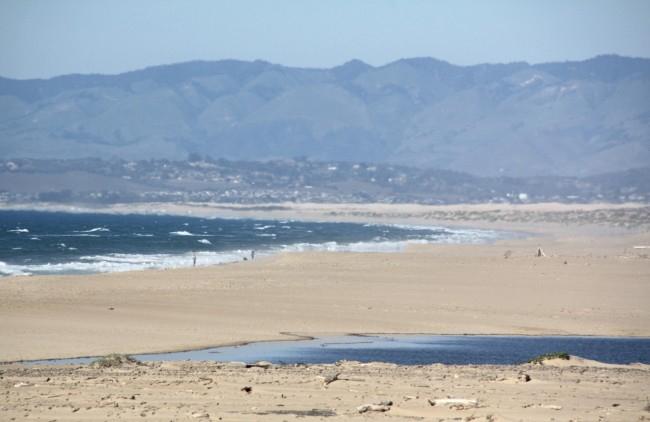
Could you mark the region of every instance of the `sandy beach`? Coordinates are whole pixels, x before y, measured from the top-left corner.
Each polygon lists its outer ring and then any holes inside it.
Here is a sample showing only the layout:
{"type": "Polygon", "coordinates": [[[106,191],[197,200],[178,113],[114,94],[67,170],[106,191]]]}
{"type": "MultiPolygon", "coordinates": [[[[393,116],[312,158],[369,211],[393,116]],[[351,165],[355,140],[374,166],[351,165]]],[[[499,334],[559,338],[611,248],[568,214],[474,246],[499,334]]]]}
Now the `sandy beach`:
{"type": "Polygon", "coordinates": [[[378,363],[341,362],[335,365],[285,366],[262,368],[204,362],[152,363],[104,369],[81,366],[27,368],[15,365],[0,368],[0,380],[4,401],[0,408],[3,420],[96,421],[106,420],[211,421],[368,420],[423,421],[641,421],[650,419],[647,396],[650,386],[648,366],[613,367],[579,360],[571,363],[553,362],[548,365],[486,366],[456,366],[434,365],[409,367],[378,363]],[[324,381],[336,375],[339,379],[328,384],[324,381]],[[372,409],[362,413],[365,405],[376,405],[372,409]],[[250,386],[250,393],[241,390],[250,386]]]}
{"type": "MultiPolygon", "coordinates": [[[[302,335],[358,333],[390,333],[650,336],[650,276],[648,206],[478,206],[442,208],[417,206],[310,206],[257,208],[186,206],[162,210],[152,205],[136,212],[172,212],[187,215],[206,215],[444,225],[527,231],[528,235],[487,245],[416,245],[400,253],[292,253],[215,267],[74,276],[12,277],[0,281],[0,361],[182,350],[253,341],[295,338],[302,335]],[[541,246],[546,257],[534,256],[541,246]]],[[[246,370],[210,364],[182,364],[180,369],[158,364],[115,372],[86,369],[27,369],[15,364],[1,367],[6,414],[21,419],[23,406],[30,415],[51,415],[43,407],[55,402],[52,420],[91,420],[140,418],[139,411],[160,420],[177,420],[208,412],[210,420],[286,420],[299,417],[344,419],[369,416],[353,410],[368,401],[390,399],[397,403],[386,414],[403,421],[411,417],[456,420],[474,415],[482,420],[634,420],[650,417],[642,399],[650,393],[646,368],[604,368],[572,369],[532,368],[532,383],[516,382],[519,367],[447,367],[439,365],[420,368],[352,365],[349,371],[367,382],[336,382],[326,389],[313,378],[330,367],[246,370]],[[459,411],[429,405],[426,400],[459,394],[466,398],[487,397],[487,406],[459,411]],[[134,406],[96,409],[103,400],[123,403],[116,396],[138,394],[134,406]],[[70,398],[71,409],[59,409],[66,393],[82,389],[85,396],[70,398]],[[329,409],[333,414],[299,414],[292,410],[329,409]],[[250,396],[239,391],[239,384],[256,384],[250,396]],[[200,381],[202,376],[214,379],[214,390],[200,381]],[[170,388],[179,395],[162,405],[170,388]],[[92,402],[93,413],[86,413],[83,407],[92,402]],[[157,408],[153,414],[142,401],[157,408]],[[30,386],[13,388],[22,381],[30,386]]],[[[135,212],[127,206],[110,212],[135,212]]]]}

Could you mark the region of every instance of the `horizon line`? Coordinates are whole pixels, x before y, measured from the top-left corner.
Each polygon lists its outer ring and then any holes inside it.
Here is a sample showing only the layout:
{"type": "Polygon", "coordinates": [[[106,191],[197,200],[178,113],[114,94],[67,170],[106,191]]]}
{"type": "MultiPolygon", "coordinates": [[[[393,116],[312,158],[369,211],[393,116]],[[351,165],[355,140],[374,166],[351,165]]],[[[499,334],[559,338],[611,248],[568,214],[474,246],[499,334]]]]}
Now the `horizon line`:
{"type": "Polygon", "coordinates": [[[536,66],[549,64],[570,63],[575,63],[584,62],[600,58],[611,57],[633,60],[650,60],[650,57],[632,56],[628,56],[615,53],[602,53],[582,60],[576,59],[531,63],[524,60],[519,61],[499,62],[485,62],[466,65],[461,65],[453,63],[431,56],[422,56],[404,57],[390,61],[381,65],[373,65],[357,58],[350,59],[340,64],[328,67],[295,66],[272,62],[264,59],[254,59],[250,60],[233,58],[211,59],[198,59],[167,63],[154,64],[147,66],[115,73],[70,73],[60,74],[48,77],[24,78],[9,77],[0,75],[0,79],[19,81],[49,81],[54,79],[75,76],[101,76],[108,77],[140,72],[152,69],[174,66],[193,63],[200,63],[211,64],[221,62],[254,63],[260,62],[268,65],[286,68],[309,70],[332,70],[346,65],[353,62],[357,62],[374,69],[383,68],[402,61],[416,60],[420,59],[431,60],[446,64],[455,67],[467,68],[472,67],[523,64],[529,66],[536,66]]]}

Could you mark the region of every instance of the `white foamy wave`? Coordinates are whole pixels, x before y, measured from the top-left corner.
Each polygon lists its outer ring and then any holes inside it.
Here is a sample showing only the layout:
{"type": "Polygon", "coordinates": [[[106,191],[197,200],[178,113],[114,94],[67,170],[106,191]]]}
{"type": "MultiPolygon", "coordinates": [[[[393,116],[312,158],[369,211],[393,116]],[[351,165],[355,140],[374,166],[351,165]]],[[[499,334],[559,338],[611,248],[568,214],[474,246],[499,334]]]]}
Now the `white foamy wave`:
{"type": "Polygon", "coordinates": [[[449,244],[464,243],[483,243],[495,241],[501,237],[499,233],[491,230],[471,229],[450,229],[445,227],[437,226],[410,225],[398,224],[392,224],[391,227],[407,230],[418,231],[428,231],[432,232],[430,236],[426,236],[427,243],[449,244]]]}
{"type": "Polygon", "coordinates": [[[490,243],[500,239],[504,235],[497,232],[489,230],[457,230],[441,229],[445,230],[445,234],[442,236],[435,237],[429,241],[429,243],[446,244],[458,244],[462,243],[467,244],[490,243]]]}
{"type": "MultiPolygon", "coordinates": [[[[0,275],[5,276],[51,274],[80,274],[134,271],[152,269],[169,269],[189,267],[193,267],[193,256],[191,252],[181,254],[113,254],[89,256],[84,256],[72,261],[60,263],[52,263],[25,265],[11,265],[0,261],[0,275]]],[[[196,252],[196,266],[208,266],[241,261],[250,255],[250,251],[237,250],[224,252],[196,252]]]]}
{"type": "MultiPolygon", "coordinates": [[[[443,228],[426,227],[426,228],[437,232],[444,229],[445,234],[441,236],[435,235],[424,237],[426,238],[391,241],[377,239],[373,241],[367,241],[347,243],[328,242],[322,243],[300,243],[283,246],[280,251],[294,252],[313,251],[338,252],[381,253],[402,252],[410,245],[423,244],[471,243],[486,243],[499,239],[498,233],[488,230],[451,230],[443,228]]],[[[424,227],[416,230],[424,230],[424,227]]]]}
{"type": "Polygon", "coordinates": [[[110,232],[110,229],[102,227],[98,227],[87,230],[75,231],[75,233],[86,233],[105,232],[110,232]]]}
{"type": "Polygon", "coordinates": [[[39,236],[44,237],[91,237],[95,238],[100,237],[100,235],[88,233],[76,233],[74,234],[43,234],[39,236]]]}
{"type": "Polygon", "coordinates": [[[83,256],[79,258],[80,261],[86,263],[98,262],[117,263],[137,264],[138,263],[147,263],[159,260],[166,254],[127,254],[115,253],[115,254],[83,256]]]}
{"type": "Polygon", "coordinates": [[[145,234],[137,233],[133,233],[134,236],[139,237],[154,237],[154,235],[152,234],[145,234]]]}
{"type": "Polygon", "coordinates": [[[193,236],[210,237],[214,237],[214,235],[208,234],[207,233],[199,234],[192,233],[188,231],[173,231],[175,232],[171,232],[168,234],[175,236],[193,236]]]}
{"type": "Polygon", "coordinates": [[[28,272],[25,272],[20,266],[8,264],[0,260],[0,276],[25,276],[32,275],[28,272]]]}
{"type": "Polygon", "coordinates": [[[266,229],[275,227],[275,225],[267,225],[257,226],[257,225],[253,228],[256,230],[266,230],[266,229]]]}
{"type": "MultiPolygon", "coordinates": [[[[118,272],[151,269],[169,269],[193,266],[193,254],[189,251],[185,253],[173,254],[113,254],[91,255],[74,258],[67,262],[36,264],[9,264],[0,261],[0,276],[47,274],[118,272]]],[[[499,239],[503,234],[487,230],[473,230],[449,229],[440,227],[402,226],[406,228],[420,230],[430,230],[431,234],[426,234],[413,239],[390,241],[377,236],[374,240],[348,243],[327,242],[321,243],[301,243],[282,245],[264,250],[258,250],[256,255],[260,257],[279,252],[300,252],[305,251],[379,253],[399,252],[404,250],[408,245],[417,244],[456,243],[484,243],[499,239]]],[[[196,266],[207,266],[240,261],[250,257],[251,251],[234,250],[222,252],[206,251],[196,252],[196,266]]],[[[200,236],[197,242],[208,245],[212,243],[206,237],[211,235],[199,235],[184,231],[170,232],[170,234],[180,236],[200,236]]],[[[261,237],[275,237],[275,233],[256,233],[261,237]]],[[[137,236],[154,236],[150,234],[133,233],[137,236]]],[[[68,248],[64,243],[58,243],[59,248],[68,248]]],[[[85,233],[78,236],[97,236],[92,234],[85,233]]]]}
{"type": "Polygon", "coordinates": [[[17,228],[15,229],[6,230],[9,232],[18,233],[29,233],[29,230],[24,228],[17,228]]]}
{"type": "Polygon", "coordinates": [[[41,240],[41,239],[35,236],[33,237],[31,237],[30,240],[41,240]]]}
{"type": "Polygon", "coordinates": [[[437,226],[413,225],[399,224],[390,224],[389,227],[398,228],[404,230],[418,231],[447,232],[451,231],[448,228],[437,226]]]}

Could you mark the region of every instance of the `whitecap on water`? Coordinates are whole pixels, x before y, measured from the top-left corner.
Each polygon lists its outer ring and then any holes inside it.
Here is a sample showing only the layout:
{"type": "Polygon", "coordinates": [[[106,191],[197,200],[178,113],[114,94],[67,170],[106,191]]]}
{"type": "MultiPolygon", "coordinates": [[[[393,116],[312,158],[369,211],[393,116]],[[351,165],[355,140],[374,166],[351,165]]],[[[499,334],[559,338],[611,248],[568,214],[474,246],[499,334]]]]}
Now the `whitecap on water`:
{"type": "MultiPolygon", "coordinates": [[[[398,252],[404,250],[408,244],[429,243],[473,243],[497,240],[502,235],[486,230],[460,230],[429,226],[392,226],[399,229],[412,230],[409,234],[401,233],[401,240],[388,240],[391,236],[380,235],[366,241],[343,243],[334,242],[281,244],[273,246],[260,246],[256,253],[260,256],[287,251],[376,252],[398,252]]],[[[93,256],[71,257],[65,262],[58,262],[31,264],[27,263],[13,264],[1,263],[0,268],[0,275],[14,275],[80,273],[115,272],[149,269],[155,269],[189,267],[193,266],[193,256],[190,251],[180,253],[128,254],[107,253],[93,256]]],[[[250,256],[250,251],[232,250],[223,252],[211,251],[196,252],[198,267],[240,261],[250,256]]],[[[168,232],[172,236],[196,236],[196,241],[205,245],[211,245],[209,237],[236,237],[241,234],[221,234],[222,227],[215,227],[213,234],[196,234],[186,230],[168,232]]],[[[58,237],[57,241],[61,242],[63,236],[78,236],[99,237],[101,233],[94,232],[109,231],[104,226],[71,234],[39,234],[39,238],[32,235],[31,239],[37,240],[41,237],[58,237]]],[[[258,224],[254,227],[260,243],[275,243],[274,239],[262,240],[263,237],[276,238],[277,234],[268,229],[281,226],[269,224],[258,224]]],[[[140,233],[132,233],[137,237],[155,237],[143,227],[140,233]]],[[[314,231],[294,228],[285,224],[282,229],[291,229],[303,233],[311,233],[314,231]]],[[[52,243],[58,247],[74,251],[64,243],[52,243]]]]}
{"type": "Polygon", "coordinates": [[[8,232],[19,233],[29,233],[29,230],[25,228],[17,228],[13,229],[7,230],[8,232]]]}
{"type": "Polygon", "coordinates": [[[91,237],[96,238],[101,236],[97,234],[87,233],[76,233],[74,234],[42,234],[39,236],[44,237],[91,237]]]}
{"type": "Polygon", "coordinates": [[[110,232],[110,229],[103,227],[98,227],[87,230],[75,231],[75,233],[86,233],[105,232],[110,232]]]}
{"type": "Polygon", "coordinates": [[[257,230],[267,230],[265,229],[276,227],[273,225],[255,225],[254,229],[257,230]]]}
{"type": "Polygon", "coordinates": [[[196,234],[188,231],[183,230],[181,231],[177,231],[169,232],[170,235],[175,236],[201,236],[212,237],[215,236],[210,234],[204,233],[200,234],[196,234]]]}

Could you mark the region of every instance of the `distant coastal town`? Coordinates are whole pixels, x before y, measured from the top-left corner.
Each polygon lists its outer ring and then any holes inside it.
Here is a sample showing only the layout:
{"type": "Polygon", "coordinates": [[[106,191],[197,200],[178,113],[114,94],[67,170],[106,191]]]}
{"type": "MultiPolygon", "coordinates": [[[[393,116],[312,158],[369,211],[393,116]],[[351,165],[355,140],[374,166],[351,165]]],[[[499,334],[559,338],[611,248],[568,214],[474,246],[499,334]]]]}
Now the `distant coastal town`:
{"type": "Polygon", "coordinates": [[[575,203],[607,202],[611,203],[646,202],[650,199],[650,167],[596,176],[582,177],[545,176],[535,177],[481,177],[459,172],[396,165],[355,162],[321,162],[301,158],[264,161],[231,161],[192,154],[183,161],[155,160],[132,161],[120,159],[8,159],[0,161],[0,202],[17,204],[39,202],[104,204],[142,202],[202,202],[252,204],[289,202],[304,203],[413,203],[432,205],[467,203],[509,203],[513,204],[546,202],[575,203]]]}

